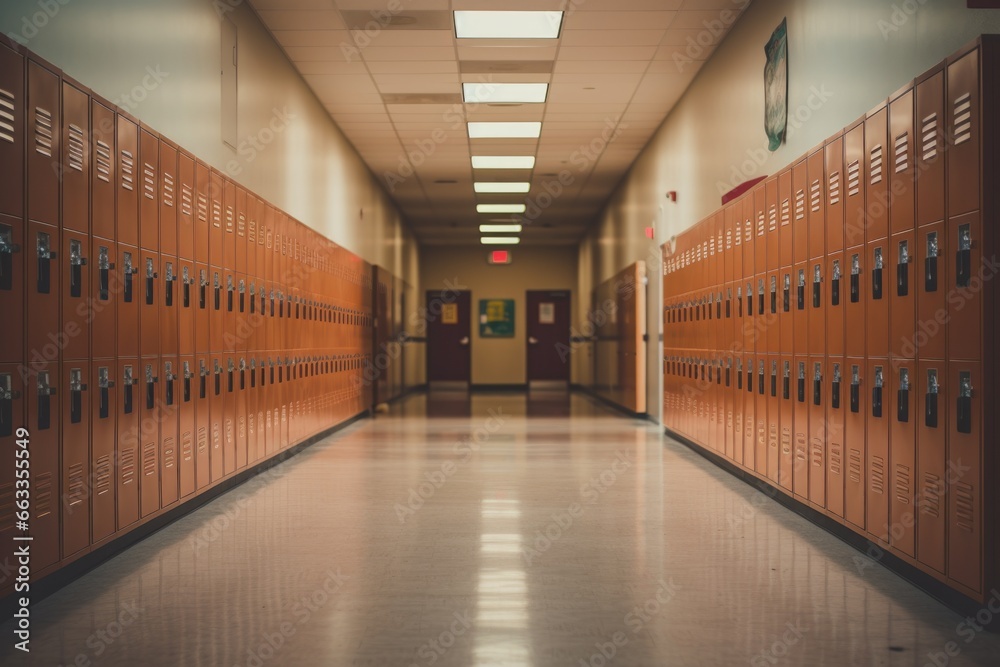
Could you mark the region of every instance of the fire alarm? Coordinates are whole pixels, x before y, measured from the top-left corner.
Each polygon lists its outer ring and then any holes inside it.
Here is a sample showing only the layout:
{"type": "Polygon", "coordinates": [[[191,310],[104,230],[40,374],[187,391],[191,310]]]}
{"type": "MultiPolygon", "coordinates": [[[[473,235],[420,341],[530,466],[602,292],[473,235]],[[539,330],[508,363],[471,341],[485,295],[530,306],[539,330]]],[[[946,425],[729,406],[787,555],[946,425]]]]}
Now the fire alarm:
{"type": "Polygon", "coordinates": [[[673,202],[676,203],[677,199],[677,192],[675,191],[670,191],[666,193],[666,197],[673,202]]]}

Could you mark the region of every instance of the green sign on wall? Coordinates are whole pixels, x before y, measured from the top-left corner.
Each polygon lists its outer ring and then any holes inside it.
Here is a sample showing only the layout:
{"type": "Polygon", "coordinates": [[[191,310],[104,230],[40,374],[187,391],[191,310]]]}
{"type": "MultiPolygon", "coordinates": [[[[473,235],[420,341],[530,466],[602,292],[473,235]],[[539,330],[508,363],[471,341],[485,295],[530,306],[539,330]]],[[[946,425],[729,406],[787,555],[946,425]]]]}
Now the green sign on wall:
{"type": "Polygon", "coordinates": [[[513,299],[480,299],[480,338],[505,338],[514,337],[514,331],[515,303],[513,299]]]}

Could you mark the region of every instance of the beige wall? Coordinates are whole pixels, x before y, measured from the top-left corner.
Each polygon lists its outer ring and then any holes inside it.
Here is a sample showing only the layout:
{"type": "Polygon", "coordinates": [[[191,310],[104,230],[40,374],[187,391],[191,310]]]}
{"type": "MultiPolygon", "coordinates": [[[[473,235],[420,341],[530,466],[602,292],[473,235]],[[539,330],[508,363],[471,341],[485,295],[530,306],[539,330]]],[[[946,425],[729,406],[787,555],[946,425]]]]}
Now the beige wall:
{"type": "MultiPolygon", "coordinates": [[[[644,259],[650,264],[650,361],[649,410],[654,415],[662,397],[661,351],[656,328],[660,322],[661,274],[656,246],[720,207],[720,194],[748,178],[773,174],[875,106],[881,100],[979,34],[1000,31],[1000,12],[967,9],[965,0],[755,0],[719,48],[642,153],[602,214],[599,224],[581,246],[579,291],[603,280],[634,261],[644,259]],[[789,51],[789,136],[786,144],[773,154],[767,152],[763,115],[764,44],[784,17],[788,19],[789,51]],[[656,227],[656,243],[650,243],[642,233],[646,226],[656,227]],[[666,200],[668,190],[679,193],[676,204],[666,200]]],[[[587,373],[583,359],[574,361],[577,374],[587,373]]]]}
{"type": "Polygon", "coordinates": [[[487,265],[488,250],[481,246],[426,246],[421,253],[420,299],[425,299],[425,291],[445,289],[447,281],[472,291],[472,384],[522,384],[526,382],[525,300],[527,290],[574,290],[577,276],[577,249],[573,247],[516,247],[511,250],[513,263],[505,266],[487,265]],[[507,339],[480,339],[478,324],[479,300],[493,298],[515,299],[515,337],[507,339]]]}

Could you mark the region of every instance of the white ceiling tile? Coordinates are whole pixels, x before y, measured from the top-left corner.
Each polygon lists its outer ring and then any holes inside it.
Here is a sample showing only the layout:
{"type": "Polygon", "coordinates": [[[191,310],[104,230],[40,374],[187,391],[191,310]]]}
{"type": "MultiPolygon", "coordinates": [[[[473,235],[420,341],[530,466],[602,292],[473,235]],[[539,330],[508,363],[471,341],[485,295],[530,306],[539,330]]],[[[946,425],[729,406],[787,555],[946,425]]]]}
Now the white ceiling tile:
{"type": "Polygon", "coordinates": [[[575,6],[577,13],[586,13],[594,11],[615,11],[624,13],[644,11],[669,10],[678,10],[682,5],[684,0],[587,0],[578,2],[575,6]]]}
{"type": "Polygon", "coordinates": [[[320,75],[324,74],[343,75],[366,75],[368,72],[363,62],[358,59],[353,62],[319,61],[299,61],[294,64],[302,75],[320,75]]]}
{"type": "Polygon", "coordinates": [[[564,30],[585,30],[648,29],[667,29],[674,19],[677,11],[660,11],[578,11],[567,16],[564,21],[564,30]]]}
{"type": "Polygon", "coordinates": [[[339,47],[343,44],[349,45],[353,44],[350,33],[345,30],[278,30],[272,32],[280,44],[287,47],[306,46],[339,47]]]}
{"type": "Polygon", "coordinates": [[[555,64],[553,77],[560,74],[600,74],[619,73],[628,74],[645,72],[650,64],[649,60],[617,61],[569,61],[558,59],[555,64]]]}
{"type": "Polygon", "coordinates": [[[270,10],[327,10],[331,11],[337,9],[333,0],[250,0],[253,7],[259,11],[270,10]]]}
{"type": "Polygon", "coordinates": [[[560,49],[559,59],[585,61],[630,60],[648,60],[653,58],[657,50],[655,46],[627,46],[623,47],[564,47],[560,49]]]}
{"type": "Polygon", "coordinates": [[[370,46],[385,47],[415,46],[436,47],[445,47],[452,48],[454,38],[452,32],[447,30],[383,30],[371,39],[370,46]]]}
{"type": "Polygon", "coordinates": [[[567,30],[562,39],[562,47],[639,46],[654,46],[659,44],[665,30],[595,30],[583,31],[567,30]]]}
{"type": "Polygon", "coordinates": [[[459,69],[457,61],[453,60],[449,61],[444,60],[430,61],[408,61],[402,61],[368,62],[367,65],[372,74],[395,73],[405,74],[412,73],[423,73],[427,74],[438,73],[458,73],[459,69]]]}
{"type": "MultiPolygon", "coordinates": [[[[382,11],[391,10],[393,6],[388,0],[334,0],[337,7],[342,10],[367,10],[382,11]]],[[[449,0],[398,0],[401,14],[408,10],[414,11],[441,10],[449,10],[449,0]]]]}
{"type": "Polygon", "coordinates": [[[454,60],[455,54],[453,47],[389,47],[371,46],[361,51],[362,57],[369,62],[375,62],[417,60],[454,60]]]}
{"type": "Polygon", "coordinates": [[[460,44],[458,48],[458,56],[460,60],[470,60],[474,61],[489,60],[524,60],[543,61],[556,60],[557,46],[538,47],[534,46],[468,46],[460,44]]]}
{"type": "Polygon", "coordinates": [[[322,61],[343,62],[347,63],[352,62],[356,62],[358,58],[350,56],[338,47],[285,47],[285,50],[290,60],[294,62],[309,61],[322,61]]]}

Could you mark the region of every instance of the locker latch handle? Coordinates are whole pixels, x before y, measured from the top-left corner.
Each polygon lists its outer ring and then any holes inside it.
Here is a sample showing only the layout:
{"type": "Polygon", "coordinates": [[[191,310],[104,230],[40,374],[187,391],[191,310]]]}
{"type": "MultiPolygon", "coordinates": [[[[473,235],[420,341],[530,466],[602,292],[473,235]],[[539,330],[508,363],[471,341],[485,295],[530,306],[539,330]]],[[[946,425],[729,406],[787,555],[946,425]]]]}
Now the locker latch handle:
{"type": "Polygon", "coordinates": [[[110,371],[108,367],[100,367],[98,370],[98,386],[100,391],[99,402],[99,418],[103,419],[110,417],[110,388],[114,387],[114,383],[110,378],[110,371]]]}
{"type": "Polygon", "coordinates": [[[38,430],[48,430],[51,426],[51,396],[56,395],[56,390],[50,386],[49,375],[49,371],[39,371],[37,377],[37,386],[38,430]]]}
{"type": "Polygon", "coordinates": [[[190,362],[185,361],[183,364],[183,401],[186,403],[191,401],[191,380],[193,375],[190,366],[190,362]]]}
{"type": "Polygon", "coordinates": [[[173,307],[173,285],[176,280],[173,268],[173,262],[166,262],[165,269],[165,303],[166,307],[173,307]]]}
{"type": "Polygon", "coordinates": [[[215,271],[214,276],[213,290],[214,296],[214,310],[219,311],[221,308],[221,282],[219,273],[215,271]]]}
{"type": "Polygon", "coordinates": [[[927,392],[925,396],[925,426],[929,428],[937,428],[939,423],[938,414],[939,407],[938,400],[940,391],[937,370],[931,369],[927,371],[927,392]]]}
{"type": "Polygon", "coordinates": [[[182,276],[181,280],[182,288],[182,305],[185,309],[190,307],[190,288],[192,281],[188,267],[184,266],[182,269],[182,276]]]}
{"type": "Polygon", "coordinates": [[[127,303],[133,303],[134,289],[133,284],[134,276],[138,273],[138,269],[133,266],[132,252],[123,252],[123,263],[124,267],[123,272],[124,282],[124,301],[127,303]]]}
{"type": "Polygon", "coordinates": [[[227,312],[233,312],[234,308],[234,296],[235,288],[234,281],[232,276],[227,276],[227,312]]]}
{"type": "Polygon", "coordinates": [[[805,293],[806,283],[805,270],[799,270],[798,274],[797,295],[797,309],[801,311],[805,309],[805,293]]]}
{"type": "Polygon", "coordinates": [[[971,252],[973,244],[970,225],[966,224],[960,226],[958,232],[958,249],[956,253],[956,287],[963,288],[969,287],[971,278],[971,252]]]}
{"type": "Polygon", "coordinates": [[[218,360],[214,360],[214,395],[219,396],[221,393],[221,380],[222,368],[220,363],[218,360]]]}
{"type": "Polygon", "coordinates": [[[21,392],[13,389],[12,382],[12,377],[10,373],[0,373],[0,437],[9,437],[14,433],[13,404],[14,401],[21,398],[21,392]]]}
{"type": "Polygon", "coordinates": [[[840,305],[841,297],[841,285],[842,275],[840,263],[839,261],[834,261],[833,268],[833,273],[831,285],[831,304],[835,307],[840,305]]]}
{"type": "Polygon", "coordinates": [[[899,244],[899,261],[897,267],[897,296],[902,297],[908,296],[909,290],[909,266],[910,260],[908,242],[902,240],[899,244]]]}
{"type": "Polygon", "coordinates": [[[21,250],[20,246],[13,241],[13,227],[5,224],[0,224],[0,290],[8,291],[13,289],[13,279],[14,275],[13,262],[13,255],[21,250]]]}
{"type": "Polygon", "coordinates": [[[275,313],[275,292],[273,289],[269,291],[270,313],[270,317],[274,317],[275,313]]]}
{"type": "Polygon", "coordinates": [[[265,290],[262,284],[258,289],[258,294],[260,302],[260,306],[259,310],[261,315],[264,315],[266,311],[265,304],[266,306],[266,299],[265,290]]]}
{"type": "Polygon", "coordinates": [[[883,277],[884,261],[882,248],[876,248],[874,251],[874,267],[872,273],[872,298],[875,300],[881,300],[883,297],[883,277]]]}
{"type": "Polygon", "coordinates": [[[783,297],[783,312],[790,312],[790,299],[791,279],[789,274],[784,274],[783,297]]]}
{"type": "MultiPolygon", "coordinates": [[[[716,319],[722,319],[722,304],[723,298],[721,292],[717,294],[716,305],[716,319]]],[[[297,307],[297,315],[298,313],[298,305],[297,307]]]]}
{"type": "Polygon", "coordinates": [[[791,370],[789,362],[785,362],[783,369],[783,379],[782,394],[783,400],[790,400],[790,388],[791,370]]]}
{"type": "Polygon", "coordinates": [[[778,373],[777,362],[773,361],[771,366],[770,387],[770,393],[771,397],[777,397],[777,379],[778,373]]]}
{"type": "Polygon", "coordinates": [[[256,287],[254,282],[251,282],[249,286],[249,310],[250,314],[255,314],[256,308],[256,287]]]}
{"type": "Polygon", "coordinates": [[[238,284],[239,306],[239,313],[245,313],[245,305],[246,285],[245,281],[241,279],[238,284]]]}
{"type": "Polygon", "coordinates": [[[819,308],[821,305],[822,267],[819,265],[814,266],[813,289],[813,296],[812,300],[813,304],[813,308],[819,308]]]}
{"type": "Polygon", "coordinates": [[[256,388],[256,360],[251,358],[249,370],[250,380],[250,385],[251,389],[256,388]]]}
{"type": "Polygon", "coordinates": [[[37,232],[36,237],[36,246],[38,266],[37,287],[37,292],[43,294],[47,294],[51,293],[51,260],[56,257],[56,253],[51,251],[51,238],[49,234],[44,232],[37,232]]]}
{"type": "Polygon", "coordinates": [[[138,382],[133,376],[133,370],[132,366],[125,366],[123,376],[123,402],[125,414],[131,414],[134,408],[133,397],[133,386],[138,382]]]}
{"type": "Polygon", "coordinates": [[[146,305],[154,305],[154,289],[155,279],[158,278],[158,274],[155,270],[154,262],[152,258],[146,258],[146,276],[145,301],[146,305]]]}
{"type": "Polygon", "coordinates": [[[737,293],[737,317],[742,319],[744,310],[743,305],[743,299],[742,288],[738,288],[737,293]]]}
{"type": "Polygon", "coordinates": [[[108,247],[101,246],[99,249],[98,266],[99,272],[99,283],[98,287],[100,300],[105,301],[109,300],[110,275],[110,271],[114,269],[114,264],[110,262],[108,247]]]}
{"type": "Polygon", "coordinates": [[[910,385],[909,370],[904,368],[899,370],[899,387],[897,391],[897,421],[903,423],[909,422],[909,401],[910,385]]]}
{"type": "Polygon", "coordinates": [[[232,393],[235,388],[234,381],[235,365],[232,359],[229,359],[227,363],[227,393],[232,393]]]}
{"type": "Polygon", "coordinates": [[[925,259],[925,278],[924,283],[925,291],[929,293],[938,291],[938,267],[939,247],[938,232],[932,232],[927,235],[927,256],[925,259]]]}
{"type": "Polygon", "coordinates": [[[972,404],[973,388],[972,384],[971,373],[967,372],[960,372],[959,377],[959,390],[957,400],[957,429],[959,433],[968,434],[972,434],[972,404]]]}
{"type": "Polygon", "coordinates": [[[731,359],[727,360],[725,370],[725,385],[727,388],[731,386],[731,372],[732,368],[731,367],[732,363],[731,359]]]}
{"type": "Polygon", "coordinates": [[[209,372],[204,360],[199,361],[200,366],[199,371],[199,395],[200,399],[205,399],[207,395],[207,379],[209,372]]]}
{"type": "Polygon", "coordinates": [[[178,378],[172,371],[172,362],[164,362],[165,396],[165,402],[167,406],[172,406],[174,403],[174,381],[178,378]]]}
{"type": "Polygon", "coordinates": [[[798,367],[797,388],[797,399],[799,403],[804,403],[806,399],[805,396],[806,376],[805,363],[800,362],[798,367]]]}
{"type": "Polygon", "coordinates": [[[770,311],[773,315],[777,313],[777,276],[771,276],[770,281],[770,311]]]}
{"type": "Polygon", "coordinates": [[[145,372],[145,382],[146,388],[145,399],[146,409],[153,409],[155,404],[155,384],[158,382],[159,378],[153,374],[153,367],[150,365],[146,365],[145,372]]]}
{"type": "Polygon", "coordinates": [[[284,296],[280,290],[276,294],[278,302],[278,317],[280,318],[284,317],[284,296]]]}
{"type": "Polygon", "coordinates": [[[878,418],[883,417],[883,399],[884,377],[882,367],[877,366],[875,370],[875,374],[872,393],[872,416],[878,418]]]}
{"type": "Polygon", "coordinates": [[[822,406],[822,370],[820,365],[816,364],[814,371],[813,398],[813,406],[822,406]]]}
{"type": "Polygon", "coordinates": [[[860,256],[856,254],[852,256],[852,265],[850,281],[850,299],[852,303],[859,303],[860,299],[860,275],[861,271],[860,260],[860,256]]]}
{"type": "Polygon", "coordinates": [[[78,298],[82,296],[82,267],[87,265],[87,260],[83,255],[83,247],[81,242],[77,240],[70,240],[70,296],[74,298],[78,298]]]}
{"type": "Polygon", "coordinates": [[[841,388],[842,378],[840,365],[835,363],[834,368],[831,389],[831,406],[835,409],[840,409],[841,395],[841,388]]]}
{"type": "Polygon", "coordinates": [[[852,378],[850,392],[850,408],[852,413],[859,413],[860,409],[860,371],[858,366],[852,366],[852,378]]]}
{"type": "Polygon", "coordinates": [[[239,364],[238,368],[240,377],[240,390],[242,391],[246,389],[246,376],[247,366],[245,358],[241,358],[239,364]]]}
{"type": "Polygon", "coordinates": [[[753,288],[752,283],[747,283],[746,298],[747,305],[746,306],[746,316],[749,317],[753,316],[753,288]]]}
{"type": "Polygon", "coordinates": [[[738,359],[737,368],[737,389],[742,391],[743,387],[743,374],[742,361],[738,359]]]}
{"type": "Polygon", "coordinates": [[[71,369],[69,381],[70,403],[70,421],[74,424],[82,422],[82,392],[87,390],[87,385],[83,383],[82,373],[82,369],[71,369]]]}
{"type": "Polygon", "coordinates": [[[732,290],[730,287],[727,291],[725,306],[726,319],[731,319],[732,315],[732,311],[731,304],[733,296],[732,290]]]}

